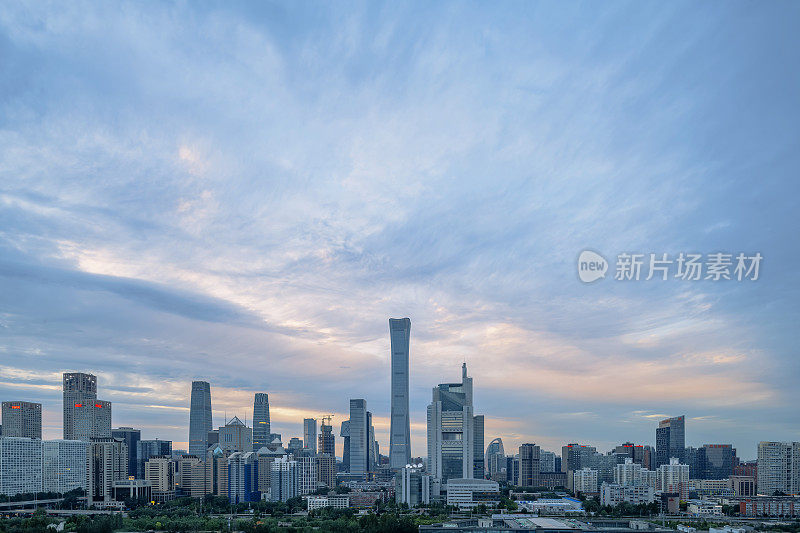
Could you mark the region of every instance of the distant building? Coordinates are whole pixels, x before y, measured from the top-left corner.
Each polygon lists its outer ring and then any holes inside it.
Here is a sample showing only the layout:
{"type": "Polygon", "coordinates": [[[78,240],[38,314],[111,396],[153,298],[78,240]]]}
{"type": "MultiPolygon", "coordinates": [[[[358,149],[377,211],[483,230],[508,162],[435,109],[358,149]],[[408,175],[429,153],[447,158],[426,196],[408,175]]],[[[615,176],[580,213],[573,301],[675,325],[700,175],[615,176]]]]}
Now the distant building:
{"type": "Polygon", "coordinates": [[[603,483],[600,489],[601,501],[601,505],[615,506],[621,503],[626,502],[635,505],[654,502],[654,491],[652,487],[645,485],[631,485],[625,486],[614,484],[603,483]]]}
{"type": "Polygon", "coordinates": [[[800,493],[800,442],[777,442],[763,441],[758,444],[757,483],[758,493],[767,496],[771,496],[778,492],[791,495],[800,493]]]}
{"type": "Polygon", "coordinates": [[[572,484],[574,493],[598,493],[598,473],[596,470],[588,468],[583,468],[572,472],[573,480],[572,484]]]}
{"type": "Polygon", "coordinates": [[[317,464],[317,481],[322,484],[330,488],[335,488],[336,484],[336,457],[330,454],[319,454],[315,457],[317,464]]]}
{"type": "Polygon", "coordinates": [[[539,476],[539,483],[540,487],[551,489],[567,488],[568,484],[567,479],[567,474],[563,472],[558,471],[556,472],[541,472],[539,476]]]}
{"type": "Polygon", "coordinates": [[[539,487],[540,461],[540,447],[536,444],[527,443],[521,445],[519,449],[520,474],[519,482],[519,486],[526,487],[539,487]]]}
{"type": "Polygon", "coordinates": [[[300,468],[297,461],[291,460],[285,457],[280,457],[271,463],[271,485],[270,500],[286,502],[289,499],[300,495],[300,468]]]}
{"type": "Polygon", "coordinates": [[[95,375],[80,373],[64,373],[62,382],[63,388],[63,431],[65,440],[81,440],[88,441],[94,438],[111,438],[111,402],[97,399],[97,384],[95,375]]]}
{"type": "Polygon", "coordinates": [[[205,381],[193,381],[191,389],[190,408],[189,441],[189,454],[200,457],[204,456],[209,446],[208,439],[208,434],[212,429],[212,410],[210,384],[205,381]]]}
{"type": "Polygon", "coordinates": [[[22,437],[40,439],[42,438],[42,405],[39,403],[19,401],[4,401],[2,405],[3,436],[10,437],[22,437]]]}
{"type": "Polygon", "coordinates": [[[145,479],[145,464],[147,460],[153,457],[168,457],[172,455],[172,441],[157,439],[146,439],[137,441],[136,460],[137,460],[136,477],[140,479],[145,479]]]}
{"type": "Polygon", "coordinates": [[[244,502],[249,502],[260,501],[261,497],[258,487],[258,455],[254,452],[234,452],[228,458],[228,495],[229,501],[233,504],[244,502]]]}
{"type": "Polygon", "coordinates": [[[223,426],[219,428],[219,445],[223,450],[233,452],[247,452],[252,451],[253,445],[253,435],[252,428],[247,427],[239,418],[235,416],[223,426]]]}
{"type": "Polygon", "coordinates": [[[0,494],[11,496],[21,493],[35,493],[42,491],[42,440],[23,437],[5,437],[0,437],[0,494]]]}
{"type": "Polygon", "coordinates": [[[362,399],[350,399],[349,437],[349,472],[353,474],[367,474],[369,467],[369,430],[366,400],[362,399]]]}
{"type": "Polygon", "coordinates": [[[304,448],[309,454],[317,454],[317,420],[313,418],[306,418],[303,423],[304,435],[303,440],[304,448]]]}
{"type": "Polygon", "coordinates": [[[128,476],[137,476],[138,472],[138,444],[141,439],[141,434],[140,430],[129,427],[121,427],[116,429],[112,429],[112,437],[118,439],[122,439],[128,448],[129,455],[128,458],[128,476]]]}
{"type": "Polygon", "coordinates": [[[506,481],[506,461],[502,439],[498,437],[492,440],[486,449],[485,458],[485,462],[490,478],[496,481],[506,481]]]}
{"type": "Polygon", "coordinates": [[[408,465],[398,471],[395,480],[395,499],[398,504],[405,504],[412,508],[421,505],[425,505],[430,504],[432,488],[432,476],[425,472],[424,468],[420,465],[408,465]]]}
{"type": "Polygon", "coordinates": [[[467,509],[485,505],[488,507],[496,507],[500,500],[499,484],[494,481],[482,479],[466,478],[452,478],[447,481],[446,488],[446,504],[456,506],[460,509],[467,509]]]}
{"type": "Polygon", "coordinates": [[[410,336],[411,322],[409,318],[395,319],[390,318],[389,323],[391,351],[390,361],[391,371],[391,391],[390,442],[389,455],[391,468],[396,469],[404,468],[411,460],[409,400],[409,371],[410,349],[410,336]]]}
{"type": "Polygon", "coordinates": [[[683,462],[685,455],[685,416],[680,416],[661,420],[656,431],[656,467],[669,463],[671,458],[677,458],[683,462]]]}
{"type": "Polygon", "coordinates": [[[115,481],[127,479],[128,459],[127,445],[120,439],[108,438],[93,438],[90,442],[87,449],[88,456],[87,477],[87,504],[90,508],[94,505],[102,507],[114,501],[113,494],[113,485],[115,481]]]}
{"type": "Polygon", "coordinates": [[[258,451],[261,447],[265,446],[271,442],[271,429],[269,407],[269,399],[267,393],[256,393],[254,397],[253,422],[253,451],[258,451]]]}
{"type": "Polygon", "coordinates": [[[706,479],[724,479],[732,476],[736,457],[736,450],[729,444],[704,444],[704,463],[703,477],[706,479]]]}
{"type": "Polygon", "coordinates": [[[308,496],[304,497],[307,501],[307,505],[308,511],[318,510],[324,508],[345,509],[349,507],[350,503],[349,496],[345,494],[344,495],[314,496],[308,496]]]}
{"type": "Polygon", "coordinates": [[[159,502],[164,502],[174,499],[176,486],[175,479],[175,470],[176,465],[170,456],[160,456],[158,457],[151,457],[147,459],[144,466],[145,480],[150,482],[151,486],[151,495],[154,501],[159,502]]]}
{"type": "Polygon", "coordinates": [[[318,453],[330,455],[330,456],[335,458],[335,439],[332,432],[332,427],[329,422],[327,425],[324,418],[320,427],[320,432],[318,440],[318,453]]]}
{"type": "Polygon", "coordinates": [[[343,439],[343,455],[342,468],[344,472],[350,472],[350,421],[346,420],[341,423],[340,435],[343,439]]]}
{"type": "Polygon", "coordinates": [[[553,452],[542,450],[540,450],[540,472],[556,472],[556,454],[553,452]]]}
{"type": "Polygon", "coordinates": [[[659,467],[657,471],[657,489],[664,493],[678,493],[683,500],[689,499],[689,466],[685,464],[681,464],[678,458],[670,458],[669,464],[664,464],[659,467]]]}
{"type": "Polygon", "coordinates": [[[86,489],[87,477],[87,456],[89,443],[78,440],[47,440],[42,442],[42,492],[66,493],[74,489],[86,489]]]}

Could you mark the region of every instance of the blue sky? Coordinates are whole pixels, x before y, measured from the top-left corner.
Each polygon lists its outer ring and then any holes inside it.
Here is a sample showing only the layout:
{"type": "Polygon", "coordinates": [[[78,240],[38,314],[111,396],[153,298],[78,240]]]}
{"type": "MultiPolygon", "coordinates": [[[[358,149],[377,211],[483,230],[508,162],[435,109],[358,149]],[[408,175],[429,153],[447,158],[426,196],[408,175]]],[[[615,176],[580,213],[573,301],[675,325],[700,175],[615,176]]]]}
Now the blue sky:
{"type": "Polygon", "coordinates": [[[98,375],[102,398],[114,401],[114,425],[143,427],[143,436],[187,441],[190,380],[209,379],[217,424],[227,415],[251,416],[253,392],[270,392],[274,428],[287,438],[302,435],[302,417],[336,412],[335,425],[345,419],[349,397],[364,397],[375,414],[378,437],[388,447],[388,316],[412,318],[411,406],[414,455],[424,455],[425,410],[433,385],[458,379],[462,360],[474,376],[476,411],[486,415],[486,442],[500,435],[508,448],[530,440],[551,449],[576,440],[607,449],[625,440],[652,444],[659,417],[687,414],[687,444],[734,443],[742,457],[753,458],[758,440],[800,440],[797,264],[800,122],[800,5],[791,2],[425,3],[5,3],[0,14],[0,398],[43,402],[45,436],[61,436],[60,372],[89,371],[98,375]],[[587,247],[613,258],[619,253],[759,252],[765,257],[756,282],[600,281],[587,286],[577,279],[575,259],[587,247]]]}

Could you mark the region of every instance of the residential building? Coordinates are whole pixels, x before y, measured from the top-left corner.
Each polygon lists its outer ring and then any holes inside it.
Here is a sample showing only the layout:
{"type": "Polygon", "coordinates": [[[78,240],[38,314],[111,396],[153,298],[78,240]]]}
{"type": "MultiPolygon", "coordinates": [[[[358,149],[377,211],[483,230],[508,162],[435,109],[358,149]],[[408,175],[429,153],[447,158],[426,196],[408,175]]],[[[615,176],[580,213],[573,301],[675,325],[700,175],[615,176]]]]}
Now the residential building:
{"type": "Polygon", "coordinates": [[[757,485],[758,494],[771,496],[778,492],[791,495],[800,494],[800,442],[777,442],[763,441],[758,444],[757,485]]]}
{"type": "Polygon", "coordinates": [[[42,438],[42,405],[38,403],[22,401],[6,401],[2,403],[2,415],[3,431],[2,435],[8,437],[22,437],[40,439],[42,438]]]}
{"type": "Polygon", "coordinates": [[[335,456],[328,454],[319,454],[315,457],[317,464],[317,478],[318,484],[322,484],[330,488],[335,488],[336,484],[336,460],[335,456]]]}
{"type": "Polygon", "coordinates": [[[685,416],[680,416],[661,420],[656,431],[656,467],[669,463],[671,458],[677,458],[683,462],[685,455],[685,416]]]}
{"type": "Polygon", "coordinates": [[[128,475],[128,453],[127,446],[123,440],[109,437],[91,438],[87,448],[88,457],[87,466],[87,504],[90,508],[94,505],[102,507],[114,501],[113,496],[113,485],[115,481],[127,479],[128,475]]]}
{"type": "Polygon", "coordinates": [[[669,464],[662,464],[657,471],[657,489],[665,493],[678,493],[683,500],[689,499],[689,466],[685,464],[681,464],[678,458],[670,458],[669,464]]]}
{"type": "Polygon", "coordinates": [[[652,487],[645,485],[630,485],[624,486],[616,484],[603,483],[600,489],[601,501],[601,505],[615,506],[621,503],[626,502],[635,505],[654,502],[654,491],[652,487]]]}
{"type": "Polygon", "coordinates": [[[598,474],[597,470],[586,468],[572,471],[572,475],[573,479],[572,484],[574,493],[598,493],[598,474]]]}
{"type": "Polygon", "coordinates": [[[266,446],[271,443],[272,439],[270,437],[271,431],[268,393],[256,393],[254,397],[253,420],[253,451],[257,451],[262,447],[266,446]]]}
{"type": "Polygon", "coordinates": [[[159,502],[169,501],[175,497],[176,482],[175,477],[176,465],[170,456],[149,457],[144,464],[144,479],[150,482],[151,486],[151,494],[154,501],[159,502]]]}
{"type": "Polygon", "coordinates": [[[247,452],[234,452],[228,458],[228,495],[229,501],[233,504],[244,502],[249,502],[260,501],[261,497],[258,488],[258,457],[255,452],[249,451],[247,452]]]}
{"type": "Polygon", "coordinates": [[[410,332],[411,324],[410,318],[394,319],[389,318],[389,322],[391,353],[391,394],[390,437],[389,459],[391,468],[399,469],[410,463],[411,459],[410,430],[409,401],[410,332]]]}
{"type": "Polygon", "coordinates": [[[300,495],[300,468],[297,461],[288,459],[287,457],[279,457],[272,462],[271,467],[271,483],[270,500],[286,502],[289,498],[295,497],[300,495]]]}
{"type": "Polygon", "coordinates": [[[203,457],[206,453],[209,446],[208,438],[208,434],[212,429],[212,410],[210,384],[205,381],[193,381],[191,389],[190,408],[189,439],[189,454],[203,457]]]}
{"type": "Polygon", "coordinates": [[[303,455],[305,456],[296,457],[295,460],[297,462],[299,470],[299,495],[309,494],[316,491],[318,487],[318,469],[317,471],[318,462],[316,456],[303,455]]]}
{"type": "Polygon", "coordinates": [[[124,441],[128,449],[128,476],[137,476],[138,472],[138,444],[141,439],[141,434],[140,430],[129,427],[121,427],[116,429],[112,429],[112,438],[121,439],[124,441]]]}

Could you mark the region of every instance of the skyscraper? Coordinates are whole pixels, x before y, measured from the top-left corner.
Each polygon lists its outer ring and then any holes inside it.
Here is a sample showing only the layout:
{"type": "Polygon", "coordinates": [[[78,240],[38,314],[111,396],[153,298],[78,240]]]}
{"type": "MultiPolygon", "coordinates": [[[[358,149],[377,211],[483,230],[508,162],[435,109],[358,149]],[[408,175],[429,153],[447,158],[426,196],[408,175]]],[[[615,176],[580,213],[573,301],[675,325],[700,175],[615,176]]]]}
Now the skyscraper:
{"type": "Polygon", "coordinates": [[[128,447],[128,476],[136,476],[138,472],[138,452],[139,448],[138,444],[141,439],[141,434],[140,430],[129,427],[122,427],[112,430],[112,437],[118,439],[122,439],[128,447]]]}
{"type": "Polygon", "coordinates": [[[489,473],[490,478],[498,482],[501,474],[505,477],[506,461],[502,439],[498,437],[492,440],[486,450],[485,457],[485,463],[489,473]]]}
{"type": "Polygon", "coordinates": [[[410,436],[409,393],[410,328],[412,323],[409,318],[389,319],[391,351],[391,407],[390,430],[390,447],[389,451],[390,467],[394,469],[404,468],[411,461],[410,436]]]}
{"type": "Polygon", "coordinates": [[[303,441],[304,445],[304,450],[311,454],[317,454],[317,421],[313,418],[306,418],[303,423],[304,435],[303,441]]]}
{"type": "Polygon", "coordinates": [[[343,456],[342,467],[345,472],[350,472],[350,421],[346,420],[341,423],[340,435],[343,439],[343,456]]]}
{"type": "Polygon", "coordinates": [[[477,415],[473,417],[474,434],[473,445],[473,474],[475,479],[484,479],[486,475],[484,457],[484,415],[477,415]]]}
{"type": "Polygon", "coordinates": [[[474,474],[475,433],[474,429],[475,423],[473,412],[473,393],[472,378],[467,376],[466,362],[462,366],[462,381],[458,383],[439,384],[432,392],[432,403],[428,406],[427,418],[428,467],[432,476],[444,484],[449,478],[473,478],[474,474]]]}
{"type": "Polygon", "coordinates": [[[41,403],[7,401],[2,403],[2,408],[3,436],[10,437],[22,437],[42,439],[42,407],[41,403]]]}
{"type": "Polygon", "coordinates": [[[212,429],[212,417],[210,384],[205,381],[192,381],[190,408],[189,447],[189,454],[204,458],[208,447],[208,434],[212,429]]]}
{"type": "Polygon", "coordinates": [[[256,393],[254,398],[253,421],[253,450],[256,451],[271,442],[270,436],[271,432],[270,424],[269,401],[267,393],[256,393]]]}
{"type": "Polygon", "coordinates": [[[788,494],[800,494],[800,442],[779,442],[763,441],[758,444],[757,469],[757,483],[758,493],[770,496],[778,491],[788,494]]]}
{"type": "Polygon", "coordinates": [[[330,422],[330,418],[324,417],[320,426],[320,432],[318,442],[318,453],[322,454],[326,454],[332,457],[335,457],[335,442],[330,422]],[[326,419],[328,422],[326,425],[326,419]]]}
{"type": "Polygon", "coordinates": [[[519,449],[520,471],[520,478],[519,485],[523,487],[539,487],[540,461],[540,446],[533,444],[527,443],[521,445],[519,449]]]}
{"type": "Polygon", "coordinates": [[[685,416],[680,416],[661,420],[656,431],[656,467],[670,464],[670,458],[677,458],[683,463],[685,456],[685,416]]]}
{"type": "Polygon", "coordinates": [[[366,403],[365,399],[350,399],[350,406],[349,433],[349,463],[350,467],[349,472],[355,474],[365,474],[368,472],[369,462],[368,458],[369,452],[369,434],[368,419],[366,403]]]}
{"type": "Polygon", "coordinates": [[[111,434],[111,402],[97,399],[97,381],[94,375],[83,373],[63,373],[63,435],[65,440],[82,440],[87,441],[92,438],[109,438],[111,434]]]}

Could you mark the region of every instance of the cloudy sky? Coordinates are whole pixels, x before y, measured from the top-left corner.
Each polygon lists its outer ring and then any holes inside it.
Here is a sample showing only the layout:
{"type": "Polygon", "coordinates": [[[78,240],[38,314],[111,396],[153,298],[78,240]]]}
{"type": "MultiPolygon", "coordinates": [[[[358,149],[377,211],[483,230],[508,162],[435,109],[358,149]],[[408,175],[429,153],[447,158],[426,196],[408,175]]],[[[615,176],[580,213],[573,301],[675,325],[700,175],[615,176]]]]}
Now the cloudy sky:
{"type": "Polygon", "coordinates": [[[351,397],[364,397],[374,414],[382,451],[388,451],[388,317],[412,319],[411,407],[414,455],[424,455],[425,411],[433,385],[458,380],[463,360],[474,377],[476,412],[486,414],[486,442],[501,435],[508,449],[531,440],[550,450],[569,442],[591,443],[604,450],[626,439],[652,445],[659,417],[687,415],[687,444],[733,443],[744,458],[754,458],[758,440],[800,440],[798,321],[800,117],[800,3],[677,3],[322,3],[4,3],[0,9],[0,399],[43,402],[45,438],[61,435],[60,374],[65,371],[90,371],[99,377],[100,398],[113,401],[114,425],[142,427],[144,438],[167,438],[186,446],[190,380],[210,380],[216,426],[227,416],[251,417],[253,392],[269,392],[275,432],[302,437],[302,417],[333,413],[337,436],[351,397]],[[612,276],[617,253],[721,252],[763,255],[758,281],[615,281],[612,276]],[[612,262],[607,278],[585,285],[577,277],[576,258],[584,248],[600,252],[612,262]]]}

